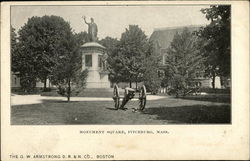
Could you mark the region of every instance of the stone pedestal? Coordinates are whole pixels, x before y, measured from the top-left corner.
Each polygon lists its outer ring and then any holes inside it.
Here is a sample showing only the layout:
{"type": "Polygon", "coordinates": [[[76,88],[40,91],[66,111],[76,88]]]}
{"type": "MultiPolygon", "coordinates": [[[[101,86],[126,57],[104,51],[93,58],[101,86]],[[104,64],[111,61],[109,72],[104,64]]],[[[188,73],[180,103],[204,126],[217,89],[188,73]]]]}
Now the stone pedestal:
{"type": "Polygon", "coordinates": [[[110,82],[108,79],[108,72],[103,68],[104,66],[102,59],[103,54],[105,54],[106,50],[106,48],[98,43],[96,42],[90,42],[86,43],[81,46],[82,58],[82,70],[88,69],[88,75],[86,83],[86,88],[110,88],[110,82]]]}

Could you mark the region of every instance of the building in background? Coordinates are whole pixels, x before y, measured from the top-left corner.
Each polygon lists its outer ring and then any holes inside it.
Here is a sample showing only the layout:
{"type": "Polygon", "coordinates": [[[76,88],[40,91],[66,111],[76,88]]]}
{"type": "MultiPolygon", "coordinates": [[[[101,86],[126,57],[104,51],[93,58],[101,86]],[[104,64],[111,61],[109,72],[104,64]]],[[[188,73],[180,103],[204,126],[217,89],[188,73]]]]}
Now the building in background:
{"type": "MultiPolygon", "coordinates": [[[[180,27],[162,28],[155,29],[151,36],[150,36],[149,40],[153,42],[155,46],[155,53],[161,57],[161,60],[158,73],[159,77],[164,77],[165,73],[163,69],[164,69],[166,60],[167,50],[173,40],[175,34],[178,33],[182,33],[185,27],[186,28],[191,32],[196,31],[203,26],[184,26],[180,27]]],[[[195,79],[194,80],[194,84],[195,84],[204,88],[212,88],[212,81],[210,78],[200,77],[195,79]]],[[[221,84],[220,77],[216,77],[215,82],[215,88],[221,88],[221,84]]],[[[161,89],[161,91],[166,91],[163,89],[161,89]]]]}
{"type": "MultiPolygon", "coordinates": [[[[21,82],[20,84],[21,79],[18,75],[18,73],[11,72],[11,89],[13,90],[17,90],[21,88],[21,82]]],[[[44,83],[40,81],[37,81],[36,84],[36,86],[34,87],[38,88],[42,88],[44,87],[44,83]]],[[[51,83],[49,79],[48,78],[46,83],[48,88],[53,87],[54,87],[51,83]]]]}

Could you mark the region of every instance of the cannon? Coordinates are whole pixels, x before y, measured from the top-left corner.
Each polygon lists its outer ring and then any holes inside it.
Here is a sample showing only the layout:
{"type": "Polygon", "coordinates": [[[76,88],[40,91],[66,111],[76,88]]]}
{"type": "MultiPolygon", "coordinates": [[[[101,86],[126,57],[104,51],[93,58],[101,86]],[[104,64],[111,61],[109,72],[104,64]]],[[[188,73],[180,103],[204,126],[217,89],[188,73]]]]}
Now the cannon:
{"type": "Polygon", "coordinates": [[[125,88],[124,91],[124,96],[120,96],[119,89],[117,85],[114,85],[113,94],[114,106],[116,110],[120,109],[124,109],[124,107],[130,99],[137,98],[139,102],[139,106],[138,110],[144,110],[146,105],[146,87],[143,85],[140,89],[138,93],[140,95],[137,97],[135,97],[136,91],[134,89],[130,88],[125,88]],[[120,100],[122,99],[122,101],[120,104],[120,100]]]}

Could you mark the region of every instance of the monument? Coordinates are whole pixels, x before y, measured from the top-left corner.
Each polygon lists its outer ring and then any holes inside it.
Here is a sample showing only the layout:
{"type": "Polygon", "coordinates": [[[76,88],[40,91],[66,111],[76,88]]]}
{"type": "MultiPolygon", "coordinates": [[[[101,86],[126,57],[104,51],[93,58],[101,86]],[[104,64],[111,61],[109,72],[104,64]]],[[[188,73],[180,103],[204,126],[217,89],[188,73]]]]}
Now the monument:
{"type": "Polygon", "coordinates": [[[85,17],[84,16],[84,21],[88,26],[88,34],[90,42],[85,43],[81,46],[82,60],[82,70],[88,69],[88,76],[86,82],[86,88],[110,88],[110,82],[108,78],[107,63],[107,52],[105,47],[98,43],[97,42],[97,35],[98,29],[96,24],[95,23],[93,18],[91,18],[91,22],[89,23],[87,22],[85,17]]]}

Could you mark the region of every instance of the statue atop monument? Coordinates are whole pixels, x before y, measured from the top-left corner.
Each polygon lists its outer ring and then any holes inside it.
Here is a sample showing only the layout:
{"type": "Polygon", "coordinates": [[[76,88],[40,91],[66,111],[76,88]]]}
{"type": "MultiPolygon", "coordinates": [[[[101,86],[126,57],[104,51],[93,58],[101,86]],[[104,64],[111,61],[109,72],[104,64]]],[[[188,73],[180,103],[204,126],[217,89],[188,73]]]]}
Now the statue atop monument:
{"type": "Polygon", "coordinates": [[[93,42],[93,41],[96,42],[97,40],[97,35],[98,29],[96,23],[95,23],[93,18],[91,18],[91,22],[89,24],[86,20],[86,18],[84,15],[84,21],[88,26],[88,33],[90,41],[93,42]]]}

